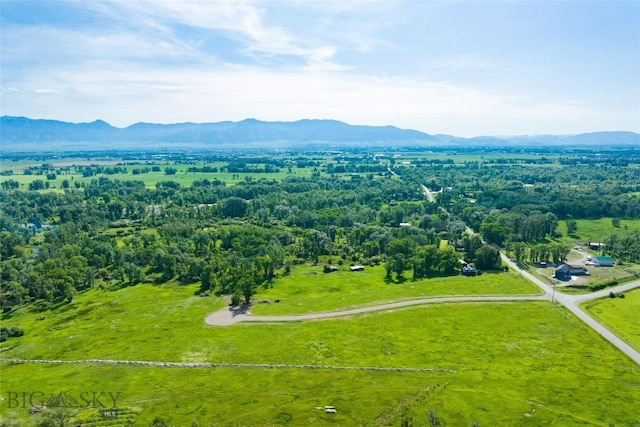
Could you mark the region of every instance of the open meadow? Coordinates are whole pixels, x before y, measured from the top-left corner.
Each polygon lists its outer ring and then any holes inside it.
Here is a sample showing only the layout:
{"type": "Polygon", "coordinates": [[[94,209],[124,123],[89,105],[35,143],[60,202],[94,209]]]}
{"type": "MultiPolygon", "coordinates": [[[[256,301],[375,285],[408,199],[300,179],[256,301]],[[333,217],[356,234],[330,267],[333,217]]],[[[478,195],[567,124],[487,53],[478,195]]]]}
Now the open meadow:
{"type": "Polygon", "coordinates": [[[624,294],[624,298],[604,298],[584,303],[582,307],[585,311],[595,318],[637,350],[640,351],[640,290],[633,290],[624,294]]]}
{"type": "Polygon", "coordinates": [[[333,311],[406,299],[413,299],[434,296],[469,295],[532,295],[540,293],[539,289],[513,271],[506,273],[488,273],[474,277],[457,276],[439,277],[418,280],[406,279],[400,282],[394,281],[384,282],[385,271],[383,266],[366,267],[363,271],[350,272],[347,265],[337,272],[323,273],[322,266],[299,266],[290,275],[277,278],[273,283],[273,287],[260,290],[255,297],[256,301],[264,301],[269,303],[255,304],[252,309],[253,314],[266,315],[297,314],[326,311],[333,311]]]}
{"type": "Polygon", "coordinates": [[[612,218],[601,218],[599,219],[579,219],[575,220],[577,228],[575,233],[569,236],[567,232],[567,228],[566,221],[559,221],[558,231],[564,236],[563,240],[570,242],[578,241],[587,242],[600,242],[605,238],[613,234],[617,234],[621,236],[632,234],[636,232],[640,232],[640,219],[619,219],[619,226],[615,227],[612,223],[612,218]]]}
{"type": "Polygon", "coordinates": [[[252,172],[241,172],[233,173],[220,170],[227,163],[223,162],[207,162],[185,163],[166,161],[140,162],[128,162],[122,159],[98,159],[64,158],[44,161],[29,159],[14,161],[0,160],[0,172],[12,171],[10,175],[0,174],[0,183],[11,180],[18,182],[21,189],[28,189],[29,184],[36,180],[42,180],[49,183],[50,189],[61,189],[65,180],[73,187],[76,183],[87,184],[92,180],[104,177],[114,180],[129,181],[143,181],[146,188],[155,188],[156,183],[164,181],[174,181],[183,186],[190,186],[194,181],[206,179],[211,181],[218,180],[229,186],[247,179],[257,180],[263,179],[280,181],[286,177],[310,177],[313,171],[310,167],[283,169],[277,172],[266,173],[252,172]],[[74,168],[84,168],[93,166],[114,167],[120,168],[121,172],[107,174],[102,172],[89,176],[85,176],[74,168]],[[43,163],[49,165],[56,174],[54,179],[47,178],[45,174],[24,174],[25,170],[42,167],[43,163]],[[194,167],[201,168],[205,167],[217,168],[218,172],[191,172],[187,170],[194,167]],[[134,173],[133,170],[140,170],[149,169],[143,173],[134,173]],[[165,173],[167,168],[176,170],[170,174],[165,173]]]}
{"type": "MultiPolygon", "coordinates": [[[[204,326],[204,315],[223,307],[221,299],[197,297],[197,285],[140,285],[116,290],[92,290],[77,295],[71,304],[39,312],[25,306],[3,320],[3,326],[20,325],[26,332],[23,337],[10,339],[2,345],[2,358],[66,360],[98,359],[185,362],[204,362],[441,369],[456,371],[421,373],[282,368],[198,368],[86,365],[20,365],[2,363],[3,390],[77,394],[85,390],[122,393],[117,405],[137,425],[145,425],[158,416],[178,426],[197,420],[203,425],[399,425],[403,417],[426,423],[426,410],[434,410],[446,425],[469,425],[476,420],[483,425],[603,425],[610,421],[620,425],[634,425],[638,419],[636,402],[640,399],[640,368],[562,308],[546,302],[444,304],[320,321],[216,327],[204,326]],[[339,413],[330,415],[317,408],[334,405],[339,413]]],[[[9,407],[10,400],[2,401],[2,413],[27,417],[25,409],[9,407]]],[[[97,409],[87,408],[80,416],[96,418],[97,409]]]]}

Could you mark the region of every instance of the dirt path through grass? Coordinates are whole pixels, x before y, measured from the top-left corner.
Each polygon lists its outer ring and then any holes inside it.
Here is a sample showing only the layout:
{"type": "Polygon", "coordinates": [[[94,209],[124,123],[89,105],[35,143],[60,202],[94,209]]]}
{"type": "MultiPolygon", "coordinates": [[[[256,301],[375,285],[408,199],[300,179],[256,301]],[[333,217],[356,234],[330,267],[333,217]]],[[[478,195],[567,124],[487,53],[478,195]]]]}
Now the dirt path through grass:
{"type": "Polygon", "coordinates": [[[253,368],[276,369],[315,369],[338,370],[372,371],[415,372],[431,372],[448,373],[457,374],[455,370],[435,368],[381,367],[353,366],[310,365],[278,364],[261,364],[219,363],[197,362],[172,362],[150,361],[107,360],[103,359],[73,360],[54,360],[32,359],[0,359],[0,363],[31,364],[84,364],[117,365],[148,366],[157,367],[192,368],[253,368]]]}

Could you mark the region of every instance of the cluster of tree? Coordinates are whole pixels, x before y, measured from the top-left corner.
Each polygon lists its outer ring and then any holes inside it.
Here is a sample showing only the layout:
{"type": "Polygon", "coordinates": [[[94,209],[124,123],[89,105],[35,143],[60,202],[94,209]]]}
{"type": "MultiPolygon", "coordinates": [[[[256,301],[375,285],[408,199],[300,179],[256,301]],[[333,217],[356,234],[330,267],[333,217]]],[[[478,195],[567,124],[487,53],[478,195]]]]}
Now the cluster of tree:
{"type": "Polygon", "coordinates": [[[555,162],[552,174],[547,168],[539,168],[521,164],[483,166],[488,161],[449,165],[426,165],[398,166],[393,169],[406,180],[410,179],[419,184],[425,184],[430,188],[450,188],[446,202],[450,211],[461,216],[465,213],[469,220],[476,219],[475,223],[465,220],[473,229],[479,229],[482,218],[494,209],[505,209],[524,212],[534,210],[544,213],[552,213],[561,219],[592,219],[604,217],[640,218],[640,169],[618,166],[613,155],[605,161],[595,164],[575,164],[568,167],[555,162]],[[472,204],[464,194],[471,194],[475,196],[472,204]]]}
{"type": "Polygon", "coordinates": [[[330,174],[337,173],[374,173],[387,172],[389,167],[381,164],[363,164],[347,163],[345,164],[341,163],[337,164],[331,163],[327,163],[325,167],[325,171],[330,174]]]}
{"type": "Polygon", "coordinates": [[[232,173],[275,173],[280,172],[280,168],[270,163],[262,164],[252,164],[240,161],[234,161],[236,162],[231,162],[226,166],[224,168],[227,172],[232,173]]]}
{"type": "Polygon", "coordinates": [[[152,169],[148,167],[145,167],[141,168],[133,168],[132,170],[132,174],[135,175],[146,174],[150,172],[151,170],[152,169]]]}
{"type": "Polygon", "coordinates": [[[48,181],[45,181],[38,179],[37,180],[31,181],[28,186],[28,189],[34,191],[39,190],[46,189],[50,188],[50,185],[48,181]]]}
{"type": "Polygon", "coordinates": [[[534,263],[551,261],[555,263],[559,263],[565,261],[571,249],[571,245],[560,243],[540,243],[532,245],[528,245],[522,242],[509,242],[506,246],[508,252],[516,259],[520,261],[528,261],[534,263]]]}
{"type": "MultiPolygon", "coordinates": [[[[118,181],[102,176],[60,192],[33,192],[13,191],[13,184],[4,184],[0,207],[0,272],[4,290],[0,296],[3,308],[38,300],[72,299],[76,291],[100,284],[179,281],[187,283],[202,282],[202,292],[231,293],[237,301],[247,301],[256,290],[297,263],[332,261],[365,264],[384,263],[388,276],[400,277],[410,269],[414,278],[459,273],[461,257],[481,270],[500,269],[499,251],[489,244],[507,245],[519,260],[564,260],[568,248],[540,242],[555,234],[558,217],[583,208],[585,216],[605,211],[608,216],[623,217],[640,212],[638,197],[628,193],[640,189],[640,173],[607,165],[567,168],[550,175],[547,169],[519,165],[483,167],[479,164],[426,164],[393,166],[394,175],[387,172],[388,164],[375,157],[346,154],[332,159],[333,170],[376,171],[384,168],[384,173],[342,177],[300,177],[292,175],[281,181],[245,178],[229,186],[218,180],[198,179],[189,187],[170,180],[158,182],[153,190],[140,181],[118,181]],[[426,202],[420,185],[445,189],[434,204],[426,202]],[[467,225],[481,232],[482,237],[465,232],[467,225]],[[473,195],[477,203],[471,205],[462,194],[473,195]],[[588,207],[586,195],[599,207],[588,207]],[[584,194],[585,200],[573,198],[584,194]],[[441,240],[450,244],[442,248],[441,240]]],[[[253,158],[215,158],[236,165],[294,166],[322,168],[324,159],[308,156],[276,160],[253,158]]],[[[638,235],[627,238],[611,237],[605,248],[617,257],[638,258],[638,235]]],[[[47,181],[35,180],[32,189],[47,189],[47,181]]],[[[167,155],[167,161],[189,163],[184,157],[167,155]]]]}
{"type": "Polygon", "coordinates": [[[7,190],[18,189],[20,184],[19,183],[19,182],[15,180],[9,179],[10,180],[2,181],[0,184],[0,188],[3,190],[7,190]]]}
{"type": "Polygon", "coordinates": [[[218,167],[212,166],[206,166],[198,167],[196,166],[192,166],[187,168],[187,172],[196,173],[216,173],[219,171],[218,167]]]}
{"type": "Polygon", "coordinates": [[[128,174],[128,169],[123,166],[113,166],[93,165],[90,166],[76,166],[76,170],[81,173],[83,177],[90,177],[102,174],[108,175],[123,174],[128,174]]]}
{"type": "MultiPolygon", "coordinates": [[[[76,292],[99,284],[179,281],[187,283],[202,281],[202,291],[229,293],[247,301],[259,286],[266,286],[278,271],[294,263],[319,262],[321,257],[329,257],[345,263],[376,263],[393,258],[403,271],[413,266],[413,259],[424,245],[439,245],[440,239],[453,240],[456,219],[437,210],[434,204],[408,202],[416,193],[397,179],[366,177],[356,180],[289,178],[281,182],[243,181],[233,186],[195,184],[186,188],[173,181],[159,181],[154,189],[147,189],[142,181],[122,181],[99,177],[79,189],[70,188],[61,193],[5,192],[0,203],[0,225],[3,229],[1,252],[2,306],[10,307],[38,300],[72,300],[76,292]],[[414,223],[412,227],[400,227],[401,222],[414,223]]],[[[456,271],[458,257],[451,251],[441,251],[435,264],[422,270],[448,274],[456,271]]]]}
{"type": "Polygon", "coordinates": [[[47,173],[50,173],[55,171],[55,169],[53,165],[46,163],[41,164],[43,165],[37,166],[31,166],[27,167],[23,170],[23,174],[26,175],[43,175],[47,173]]]}
{"type": "Polygon", "coordinates": [[[611,256],[621,261],[636,262],[640,262],[640,232],[636,232],[628,235],[622,236],[615,233],[603,239],[604,246],[602,248],[604,254],[611,256]]]}
{"type": "Polygon", "coordinates": [[[520,213],[503,210],[503,211],[487,214],[482,220],[480,227],[480,231],[484,239],[490,242],[501,246],[507,239],[513,241],[525,241],[529,242],[534,241],[541,240],[548,236],[554,236],[558,223],[557,217],[551,213],[530,212],[526,213],[520,213]]]}

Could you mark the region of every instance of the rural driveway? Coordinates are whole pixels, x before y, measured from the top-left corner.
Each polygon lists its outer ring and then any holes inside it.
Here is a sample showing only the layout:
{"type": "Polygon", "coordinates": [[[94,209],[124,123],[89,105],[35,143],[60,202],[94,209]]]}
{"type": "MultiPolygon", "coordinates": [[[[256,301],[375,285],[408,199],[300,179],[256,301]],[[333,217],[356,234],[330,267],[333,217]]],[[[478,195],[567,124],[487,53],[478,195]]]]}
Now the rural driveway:
{"type": "Polygon", "coordinates": [[[538,296],[459,296],[424,298],[389,303],[338,311],[293,315],[261,316],[256,316],[252,315],[246,306],[225,308],[213,313],[206,317],[205,323],[214,326],[226,326],[241,322],[290,322],[348,316],[350,315],[385,310],[389,310],[418,305],[438,303],[461,302],[504,302],[517,301],[550,300],[550,295],[540,295],[538,296]]]}
{"type": "Polygon", "coordinates": [[[578,307],[579,303],[589,300],[606,296],[611,292],[621,292],[640,287],[640,280],[585,295],[568,295],[557,292],[550,286],[529,273],[521,269],[510,259],[501,253],[502,260],[513,269],[542,289],[544,295],[536,296],[456,296],[425,298],[395,302],[339,311],[292,315],[258,316],[251,315],[249,306],[240,306],[224,308],[209,315],[205,318],[205,324],[213,326],[227,326],[242,322],[292,322],[340,317],[370,312],[395,309],[426,304],[458,302],[498,302],[544,300],[556,300],[625,354],[640,365],[640,353],[634,349],[578,307]]]}
{"type": "Polygon", "coordinates": [[[602,336],[640,365],[640,353],[634,349],[578,307],[579,303],[585,301],[606,296],[611,292],[620,292],[640,287],[640,280],[629,283],[612,288],[610,288],[585,295],[568,295],[557,292],[550,286],[527,272],[520,269],[516,263],[501,253],[502,259],[508,265],[542,289],[546,295],[553,295],[554,299],[560,303],[602,336]]]}

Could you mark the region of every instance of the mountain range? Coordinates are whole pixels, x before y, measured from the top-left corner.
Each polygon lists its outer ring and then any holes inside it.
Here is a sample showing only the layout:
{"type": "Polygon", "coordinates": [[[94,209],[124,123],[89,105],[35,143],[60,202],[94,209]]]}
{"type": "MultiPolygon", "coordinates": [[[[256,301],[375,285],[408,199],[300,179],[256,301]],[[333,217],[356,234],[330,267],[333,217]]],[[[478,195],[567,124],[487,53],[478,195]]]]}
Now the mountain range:
{"type": "Polygon", "coordinates": [[[410,129],[402,129],[392,126],[374,126],[352,125],[334,120],[313,120],[307,119],[291,122],[271,122],[248,119],[236,122],[156,124],[152,123],[137,123],[125,128],[115,127],[102,120],[86,123],[73,123],[53,120],[33,119],[24,117],[2,116],[0,120],[0,147],[2,151],[62,151],[128,149],[203,149],[230,148],[285,148],[311,146],[336,147],[354,146],[383,147],[413,146],[454,147],[475,146],[473,147],[561,145],[579,146],[583,145],[620,146],[640,147],[640,134],[631,132],[600,132],[575,135],[546,135],[501,137],[489,136],[464,138],[448,135],[433,135],[410,129]]]}

